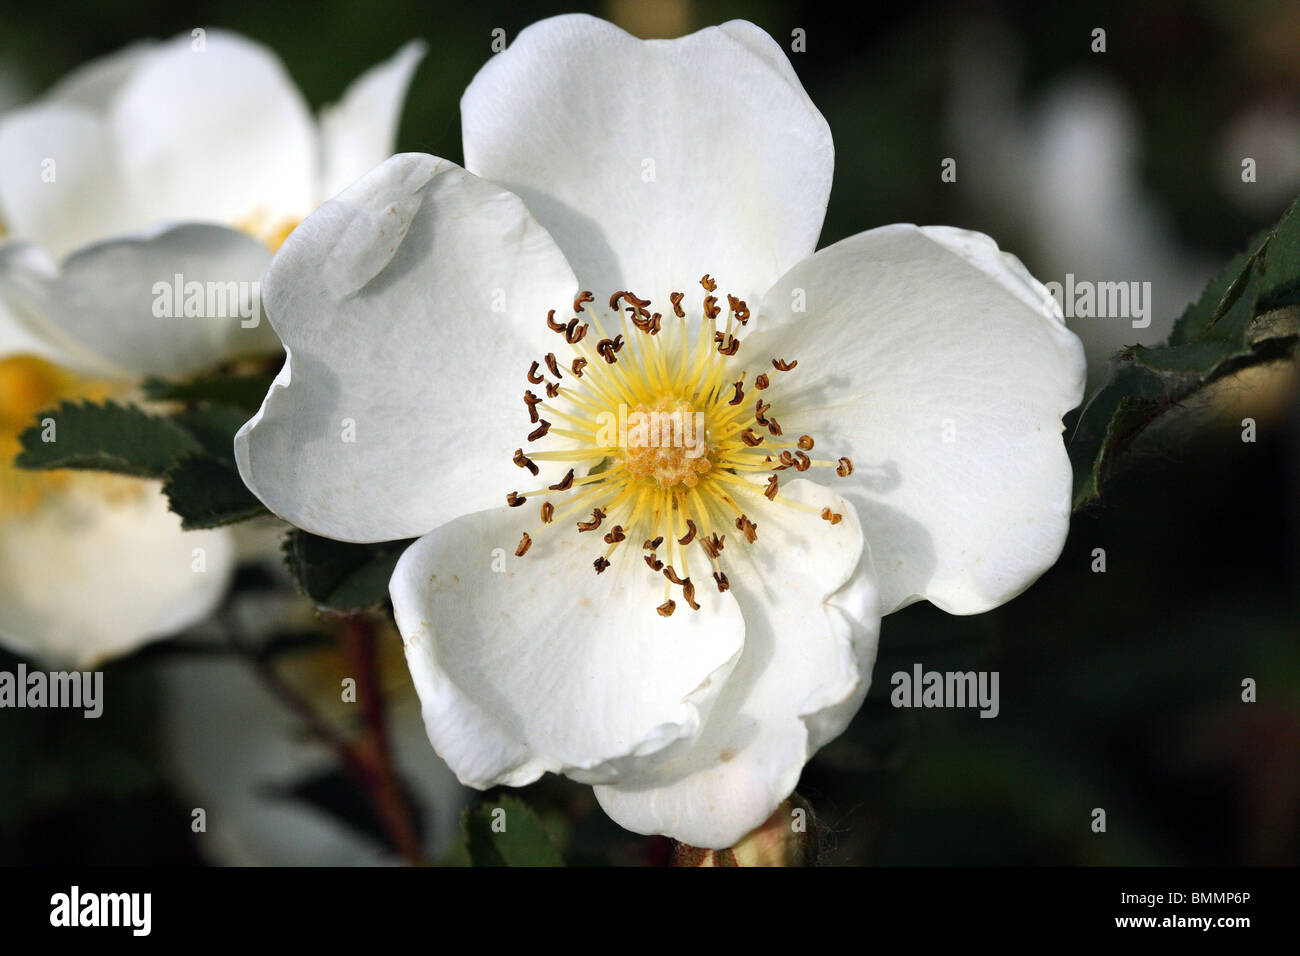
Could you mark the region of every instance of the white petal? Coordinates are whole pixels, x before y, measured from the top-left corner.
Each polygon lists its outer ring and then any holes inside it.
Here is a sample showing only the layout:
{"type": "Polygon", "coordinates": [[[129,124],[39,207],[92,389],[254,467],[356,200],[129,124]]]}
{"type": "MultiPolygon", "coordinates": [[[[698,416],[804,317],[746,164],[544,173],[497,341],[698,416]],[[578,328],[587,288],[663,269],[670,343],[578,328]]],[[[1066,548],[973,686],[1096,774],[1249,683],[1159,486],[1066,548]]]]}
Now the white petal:
{"type": "Polygon", "coordinates": [[[158,48],[157,41],[142,39],[114,52],[91,61],[75,69],[57,82],[42,98],[45,102],[56,101],[80,106],[97,111],[105,111],[119,91],[132,75],[158,48]]]}
{"type": "Polygon", "coordinates": [[[613,565],[598,576],[591,562],[607,549],[596,532],[579,533],[567,522],[537,529],[535,516],[520,509],[503,508],[456,519],[416,542],[400,559],[391,583],[394,610],[433,746],[464,784],[482,789],[499,784],[524,785],[549,770],[589,782],[615,780],[638,771],[649,758],[663,759],[698,732],[744,643],[744,625],[736,601],[728,595],[700,590],[698,613],[683,607],[666,619],[655,610],[664,599],[664,580],[647,569],[635,547],[616,552],[613,565]],[[520,559],[513,553],[525,528],[534,532],[531,550],[520,559]]]}
{"type": "Polygon", "coordinates": [[[118,94],[109,115],[119,168],[137,228],[166,219],[232,223],[259,215],[272,223],[303,218],[317,201],[317,131],[306,103],[277,57],[265,47],[226,31],[208,30],[201,52],[187,32],[161,45],[131,75],[118,94]]]}
{"type": "MultiPolygon", "coordinates": [[[[241,232],[218,225],[188,224],[92,245],[71,255],[56,274],[37,286],[35,298],[25,303],[39,321],[56,327],[72,343],[91,351],[124,372],[181,375],[235,356],[277,351],[277,340],[262,314],[258,286],[272,254],[264,244],[241,232]]],[[[4,277],[0,272],[0,295],[4,277]]]]}
{"type": "Polygon", "coordinates": [[[0,243],[0,360],[14,355],[33,355],[58,364],[67,365],[78,371],[105,371],[102,361],[91,353],[71,353],[64,347],[66,343],[56,329],[40,319],[45,299],[45,290],[55,267],[39,247],[23,242],[0,243]]]}
{"type": "Polygon", "coordinates": [[[790,272],[768,293],[745,349],[800,362],[788,379],[793,393],[779,395],[776,411],[787,432],[813,434],[823,456],[851,458],[857,471],[834,486],[857,506],[870,541],[886,613],[924,597],[950,613],[978,613],[1012,599],[1054,563],[1064,543],[1070,514],[1071,470],[1062,436],[1061,417],[1082,399],[1085,369],[1080,341],[1066,329],[1053,299],[1022,265],[983,235],[946,228],[894,225],[862,233],[822,250],[790,272]]]}
{"type": "Polygon", "coordinates": [[[577,286],[561,254],[517,198],[441,159],[405,153],[388,160],[307,219],[288,239],[268,273],[263,290],[268,316],[290,356],[259,413],[236,436],[236,455],[244,482],[278,515],[308,531],[343,540],[376,541],[418,536],[453,517],[502,504],[507,493],[533,481],[558,478],[563,468],[544,468],[535,480],[511,461],[530,428],[522,398],[530,363],[556,347],[556,335],[545,328],[548,309],[570,310],[577,286]]]}
{"type": "Polygon", "coordinates": [[[146,642],[175,634],[210,614],[227,588],[234,562],[233,542],[227,530],[182,532],[179,518],[169,511],[159,483],[72,472],[63,488],[51,493],[31,512],[5,518],[0,533],[0,640],[8,647],[43,662],[86,668],[133,650],[146,642]]]}
{"type": "Polygon", "coordinates": [[[737,21],[674,40],[639,41],[611,24],[582,15],[565,15],[531,25],[480,71],[461,100],[466,168],[516,191],[559,243],[585,287],[597,290],[629,288],[660,303],[671,290],[688,290],[705,273],[712,273],[722,289],[753,302],[785,271],[813,250],[822,225],[832,177],[833,147],[828,126],[799,85],[781,47],[754,25],[737,21]]]}
{"type": "Polygon", "coordinates": [[[750,512],[759,527],[757,544],[724,551],[726,571],[745,618],[745,650],[715,703],[703,731],[687,751],[624,782],[595,788],[599,802],[615,821],[636,832],[665,834],[696,847],[729,847],[766,820],[795,787],[805,763],[819,747],[843,731],[866,695],[878,637],[879,618],[869,556],[863,549],[862,531],[850,506],[829,491],[802,478],[782,484],[781,495],[814,508],[812,513],[774,506],[750,512]],[[839,512],[844,520],[834,526],[818,517],[823,506],[839,512]]]}
{"type": "Polygon", "coordinates": [[[83,244],[134,228],[143,222],[131,209],[114,147],[111,126],[101,114],[79,104],[43,101],[0,117],[0,205],[6,230],[14,238],[38,242],[56,258],[83,244]]]}
{"type": "Polygon", "coordinates": [[[403,105],[412,75],[428,48],[422,41],[414,40],[407,43],[390,59],[367,70],[349,86],[340,102],[322,109],[320,118],[323,171],[319,199],[329,199],[393,154],[403,105]]]}

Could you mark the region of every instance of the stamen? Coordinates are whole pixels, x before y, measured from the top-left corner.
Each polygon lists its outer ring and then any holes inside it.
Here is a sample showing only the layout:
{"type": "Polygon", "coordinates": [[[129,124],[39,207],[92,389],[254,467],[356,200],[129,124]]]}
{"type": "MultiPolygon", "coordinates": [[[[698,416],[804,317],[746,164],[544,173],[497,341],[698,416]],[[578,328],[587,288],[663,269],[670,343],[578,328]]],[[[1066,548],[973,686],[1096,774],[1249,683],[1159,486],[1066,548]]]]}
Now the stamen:
{"type": "MultiPolygon", "coordinates": [[[[507,505],[517,508],[533,495],[540,497],[541,527],[573,521],[579,533],[608,528],[602,535],[607,551],[592,562],[597,575],[610,567],[616,550],[628,539],[643,540],[643,559],[651,572],[663,574],[665,595],[656,611],[665,618],[675,612],[674,585],[689,608],[699,610],[690,568],[690,546],[697,543],[712,567],[708,570],[721,593],[731,588],[721,562],[727,537],[719,532],[733,523],[744,544],[756,544],[758,524],[748,514],[776,504],[818,514],[817,510],[782,495],[779,472],[792,468],[802,473],[814,467],[834,467],[842,477],[852,473],[851,461],[811,460],[812,435],[786,440],[772,407],[782,399],[769,371],[737,369],[738,331],[753,315],[743,299],[722,291],[709,273],[699,279],[705,294],[689,309],[682,291],[668,295],[680,335],[660,336],[664,314],[630,290],[617,290],[599,307],[594,292],[580,291],[573,301],[573,318],[561,321],[554,310],[547,312],[547,328],[563,336],[572,354],[548,352],[526,370],[529,387],[545,386],[545,401],[531,389],[523,393],[531,427],[527,442],[563,439],[566,447],[514,452],[513,464],[538,476],[538,462],[565,462],[570,468],[557,483],[507,494],[507,505]],[[755,402],[747,406],[746,385],[751,381],[755,402]],[[588,332],[595,329],[594,346],[584,342],[588,332]],[[728,313],[722,321],[722,298],[728,313]]],[[[798,362],[771,358],[772,370],[790,372],[798,362]]],[[[819,515],[833,526],[843,517],[826,507],[819,515]]],[[[516,553],[527,553],[532,539],[525,534],[516,553]]]]}
{"type": "Polygon", "coordinates": [[[527,468],[534,477],[538,476],[539,470],[537,465],[523,453],[522,448],[516,449],[513,460],[514,464],[520,467],[527,468]]]}

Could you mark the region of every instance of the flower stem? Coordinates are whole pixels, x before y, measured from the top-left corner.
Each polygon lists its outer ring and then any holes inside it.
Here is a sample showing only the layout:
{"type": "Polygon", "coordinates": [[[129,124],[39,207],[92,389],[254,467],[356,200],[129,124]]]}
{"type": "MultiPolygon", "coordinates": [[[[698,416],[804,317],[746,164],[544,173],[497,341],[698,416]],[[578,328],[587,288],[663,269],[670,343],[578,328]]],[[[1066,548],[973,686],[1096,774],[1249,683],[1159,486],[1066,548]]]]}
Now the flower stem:
{"type": "Polygon", "coordinates": [[[357,679],[358,700],[362,707],[365,735],[362,740],[372,771],[368,781],[371,799],[399,853],[409,865],[418,865],[421,861],[420,844],[414,825],[412,808],[401,786],[393,761],[378,665],[373,620],[363,612],[347,615],[343,622],[343,645],[357,679]]]}
{"type": "Polygon", "coordinates": [[[422,861],[419,841],[415,831],[412,809],[402,790],[391,760],[382,695],[378,679],[372,623],[363,614],[345,617],[343,641],[348,658],[357,675],[358,699],[363,705],[364,735],[358,740],[350,740],[320,714],[312,702],[283,678],[268,655],[244,642],[230,621],[225,621],[227,638],[233,649],[248,661],[268,691],[301,720],[312,735],[335,754],[348,774],[369,800],[392,845],[408,865],[419,865],[422,861]]]}

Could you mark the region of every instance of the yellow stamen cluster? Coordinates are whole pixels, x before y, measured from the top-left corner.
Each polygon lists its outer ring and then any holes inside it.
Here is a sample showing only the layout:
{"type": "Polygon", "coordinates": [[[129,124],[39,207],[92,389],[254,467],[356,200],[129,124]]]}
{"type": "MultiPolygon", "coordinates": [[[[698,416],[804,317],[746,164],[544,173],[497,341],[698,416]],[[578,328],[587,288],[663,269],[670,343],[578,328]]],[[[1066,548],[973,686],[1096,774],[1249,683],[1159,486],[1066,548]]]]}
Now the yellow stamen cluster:
{"type": "MultiPolygon", "coordinates": [[[[40,425],[36,418],[39,412],[55,407],[61,401],[75,399],[102,400],[114,391],[107,383],[86,379],[40,358],[29,355],[15,355],[0,360],[0,517],[29,513],[51,492],[65,487],[73,478],[72,472],[25,470],[14,466],[14,459],[21,449],[19,437],[26,428],[40,425]]],[[[108,484],[135,488],[139,482],[105,475],[95,477],[108,484]]]]}
{"type": "Polygon", "coordinates": [[[665,618],[675,611],[674,585],[687,605],[698,610],[690,560],[692,545],[702,552],[719,592],[730,587],[720,559],[729,535],[753,544],[760,530],[754,518],[770,501],[813,512],[834,525],[843,517],[827,508],[819,511],[781,495],[779,472],[829,466],[842,476],[852,472],[851,461],[816,461],[807,454],[815,445],[810,435],[786,438],[769,399],[774,377],[794,370],[798,362],[775,358],[752,378],[735,358],[742,345],[737,333],[751,316],[744,300],[726,295],[726,319],[712,277],[705,275],[700,311],[688,317],[682,292],[670,295],[672,319],[629,291],[614,292],[607,313],[595,307],[591,291],[577,296],[570,319],[557,319],[553,309],[546,324],[561,339],[555,351],[530,364],[524,401],[532,429],[513,462],[536,477],[539,461],[562,462],[571,467],[559,482],[505,496],[513,508],[540,497],[540,526],[522,537],[515,554],[523,557],[545,525],[573,520],[578,533],[601,539],[605,546],[592,564],[599,575],[621,547],[640,548],[646,566],[665,580],[665,600],[657,609],[665,618]],[[549,436],[565,439],[573,448],[526,451],[549,436]],[[770,470],[766,486],[754,479],[770,470]]]}

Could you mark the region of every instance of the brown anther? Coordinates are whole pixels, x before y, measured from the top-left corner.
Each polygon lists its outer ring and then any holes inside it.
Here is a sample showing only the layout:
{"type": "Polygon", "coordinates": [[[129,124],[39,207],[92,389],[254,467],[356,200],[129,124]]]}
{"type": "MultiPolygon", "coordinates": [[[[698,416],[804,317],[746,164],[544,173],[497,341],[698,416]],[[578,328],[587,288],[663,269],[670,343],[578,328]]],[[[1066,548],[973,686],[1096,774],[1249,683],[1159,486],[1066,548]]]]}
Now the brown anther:
{"type": "Polygon", "coordinates": [[[713,572],[713,577],[717,585],[719,593],[726,592],[729,588],[729,581],[725,573],[718,571],[713,572]]]}
{"type": "Polygon", "coordinates": [[[779,459],[783,467],[786,468],[792,467],[795,463],[795,459],[791,452],[787,450],[783,450],[779,455],[779,459]]]}
{"type": "Polygon", "coordinates": [[[697,530],[693,520],[686,518],[686,524],[688,529],[686,534],[682,537],[678,539],[678,544],[685,546],[689,544],[695,537],[697,530]]]}
{"type": "Polygon", "coordinates": [[[733,336],[727,336],[728,344],[724,346],[719,344],[718,349],[719,354],[727,356],[734,356],[738,351],[740,347],[740,340],[733,336]]]}
{"type": "Polygon", "coordinates": [[[700,610],[700,605],[694,600],[695,594],[695,588],[689,576],[682,582],[683,594],[683,598],[692,610],[700,610]]]}
{"type": "Polygon", "coordinates": [[[680,318],[684,318],[685,314],[680,304],[681,301],[684,296],[683,292],[674,292],[670,294],[670,300],[676,317],[680,318]]]}
{"type": "Polygon", "coordinates": [[[557,379],[561,377],[561,373],[559,367],[558,362],[554,353],[547,353],[545,357],[546,364],[552,375],[557,379]]]}
{"type": "Polygon", "coordinates": [[[588,364],[588,360],[584,357],[579,356],[573,359],[570,366],[571,371],[575,378],[582,378],[582,369],[588,364]]]}
{"type": "Polygon", "coordinates": [[[715,296],[710,295],[706,295],[704,299],[703,308],[705,317],[709,319],[716,319],[721,312],[721,309],[715,296]]]}
{"type": "Polygon", "coordinates": [[[607,338],[600,340],[597,344],[596,349],[597,353],[603,357],[608,364],[613,364],[617,362],[616,353],[622,349],[624,344],[622,335],[621,334],[612,339],[607,338]]]}
{"type": "Polygon", "coordinates": [[[528,406],[530,422],[536,424],[539,420],[539,416],[535,406],[543,400],[529,390],[524,394],[524,403],[528,406]]]}
{"type": "Polygon", "coordinates": [[[793,369],[797,366],[797,360],[786,362],[788,361],[773,358],[772,363],[773,367],[779,371],[789,371],[793,369]]]}
{"type": "Polygon", "coordinates": [[[654,554],[648,554],[643,556],[647,564],[652,570],[657,572],[663,568],[663,563],[660,559],[656,558],[654,554]]]}
{"type": "Polygon", "coordinates": [[[841,456],[835,473],[841,477],[847,477],[853,473],[853,463],[849,458],[841,456]]]}
{"type": "Polygon", "coordinates": [[[632,317],[632,324],[640,331],[652,335],[658,334],[661,329],[661,321],[662,317],[660,313],[656,312],[648,317],[632,317]]]}
{"type": "Polygon", "coordinates": [[[604,537],[604,541],[608,544],[613,544],[625,540],[625,534],[623,528],[616,524],[604,537]]]}
{"type": "Polygon", "coordinates": [[[727,297],[730,309],[737,319],[742,325],[746,324],[751,314],[744,300],[739,299],[729,293],[727,297]]]}
{"type": "Polygon", "coordinates": [[[593,509],[592,514],[592,518],[588,521],[578,522],[577,527],[580,532],[592,531],[597,529],[606,516],[602,509],[598,507],[593,509]]]}
{"type": "Polygon", "coordinates": [[[513,461],[518,467],[527,468],[533,476],[537,476],[539,472],[538,466],[524,454],[522,448],[515,450],[513,461]]]}
{"type": "Polygon", "coordinates": [[[548,382],[546,386],[546,393],[548,398],[556,398],[559,394],[561,387],[558,382],[553,383],[548,382]]]}
{"type": "Polygon", "coordinates": [[[755,543],[757,536],[756,531],[758,525],[748,519],[746,515],[742,514],[736,519],[736,526],[745,536],[749,543],[755,543]]]}
{"type": "Polygon", "coordinates": [[[811,467],[811,459],[804,452],[800,451],[795,453],[796,462],[795,467],[798,472],[805,472],[811,467]]]}
{"type": "Polygon", "coordinates": [[[656,608],[656,609],[660,616],[667,618],[671,616],[675,609],[675,603],[671,598],[656,608]]]}
{"type": "Polygon", "coordinates": [[[842,519],[842,515],[833,511],[828,507],[824,507],[821,512],[821,517],[833,525],[840,523],[842,519]]]}
{"type": "Polygon", "coordinates": [[[746,427],[740,434],[741,439],[748,447],[754,447],[760,444],[764,440],[763,436],[756,436],[751,427],[746,427]]]}
{"type": "Polygon", "coordinates": [[[536,429],[529,433],[528,438],[529,441],[535,441],[543,437],[548,433],[551,426],[549,421],[545,420],[541,420],[539,425],[536,429]]]}
{"type": "Polygon", "coordinates": [[[582,291],[575,299],[573,305],[573,312],[579,313],[583,311],[583,304],[594,301],[594,294],[589,291],[582,291]]]}
{"type": "Polygon", "coordinates": [[[549,490],[558,491],[568,491],[572,485],[574,478],[575,470],[570,468],[562,480],[558,483],[548,486],[549,490]]]}
{"type": "Polygon", "coordinates": [[[769,477],[767,486],[764,491],[764,495],[770,500],[775,500],[778,493],[779,486],[779,482],[776,474],[769,477]]]}
{"type": "Polygon", "coordinates": [[[707,291],[711,293],[717,290],[716,282],[709,274],[705,274],[700,280],[701,286],[707,291]]]}
{"type": "Polygon", "coordinates": [[[515,552],[516,557],[521,557],[525,555],[531,546],[532,540],[528,533],[524,532],[522,536],[519,544],[515,552]]]}
{"type": "Polygon", "coordinates": [[[554,509],[553,503],[546,501],[542,503],[540,511],[542,523],[550,524],[553,519],[554,509]]]}
{"type": "Polygon", "coordinates": [[[673,585],[682,585],[683,581],[677,574],[671,565],[667,565],[663,570],[664,575],[673,585]]]}
{"type": "Polygon", "coordinates": [[[530,384],[541,384],[544,379],[538,372],[540,364],[538,361],[533,361],[526,376],[530,384]]]}
{"type": "Polygon", "coordinates": [[[611,296],[609,300],[609,309],[616,312],[620,308],[618,304],[621,299],[629,294],[625,291],[616,291],[611,296]]]}
{"type": "Polygon", "coordinates": [[[548,328],[558,333],[563,333],[566,329],[566,324],[563,322],[557,322],[554,318],[555,310],[553,309],[548,311],[547,322],[548,328]]]}
{"type": "Polygon", "coordinates": [[[601,573],[610,566],[610,562],[603,556],[599,556],[593,563],[593,565],[597,574],[601,573]]]}
{"type": "Polygon", "coordinates": [[[735,406],[741,404],[744,399],[744,394],[742,386],[742,381],[738,381],[732,384],[735,390],[734,396],[728,401],[728,405],[735,406]]]}
{"type": "Polygon", "coordinates": [[[773,417],[768,420],[767,425],[768,431],[775,436],[782,436],[782,429],[777,419],[773,417]]]}
{"type": "Polygon", "coordinates": [[[762,373],[755,377],[754,385],[756,389],[761,390],[768,388],[770,383],[768,375],[766,373],[762,373]]]}
{"type": "Polygon", "coordinates": [[[700,543],[710,558],[716,558],[721,551],[725,543],[725,539],[715,533],[708,537],[700,539],[700,543]]]}
{"type": "Polygon", "coordinates": [[[650,299],[641,299],[631,292],[624,292],[624,298],[635,307],[644,314],[643,310],[650,305],[650,299]]]}
{"type": "Polygon", "coordinates": [[[661,535],[651,540],[646,540],[642,548],[653,551],[661,545],[664,539],[661,535]]]}
{"type": "Polygon", "coordinates": [[[812,450],[814,446],[814,441],[810,435],[801,435],[797,441],[797,447],[804,451],[812,450]]]}
{"type": "Polygon", "coordinates": [[[569,344],[577,344],[586,334],[588,330],[588,325],[584,324],[579,327],[578,320],[574,317],[564,329],[566,340],[569,344]]]}
{"type": "Polygon", "coordinates": [[[760,397],[756,402],[754,417],[756,422],[760,425],[766,426],[769,423],[765,417],[765,413],[772,408],[771,403],[764,403],[760,397]]]}
{"type": "Polygon", "coordinates": [[[524,504],[527,499],[516,492],[513,491],[508,493],[507,498],[507,502],[510,507],[518,507],[524,504]]]}

